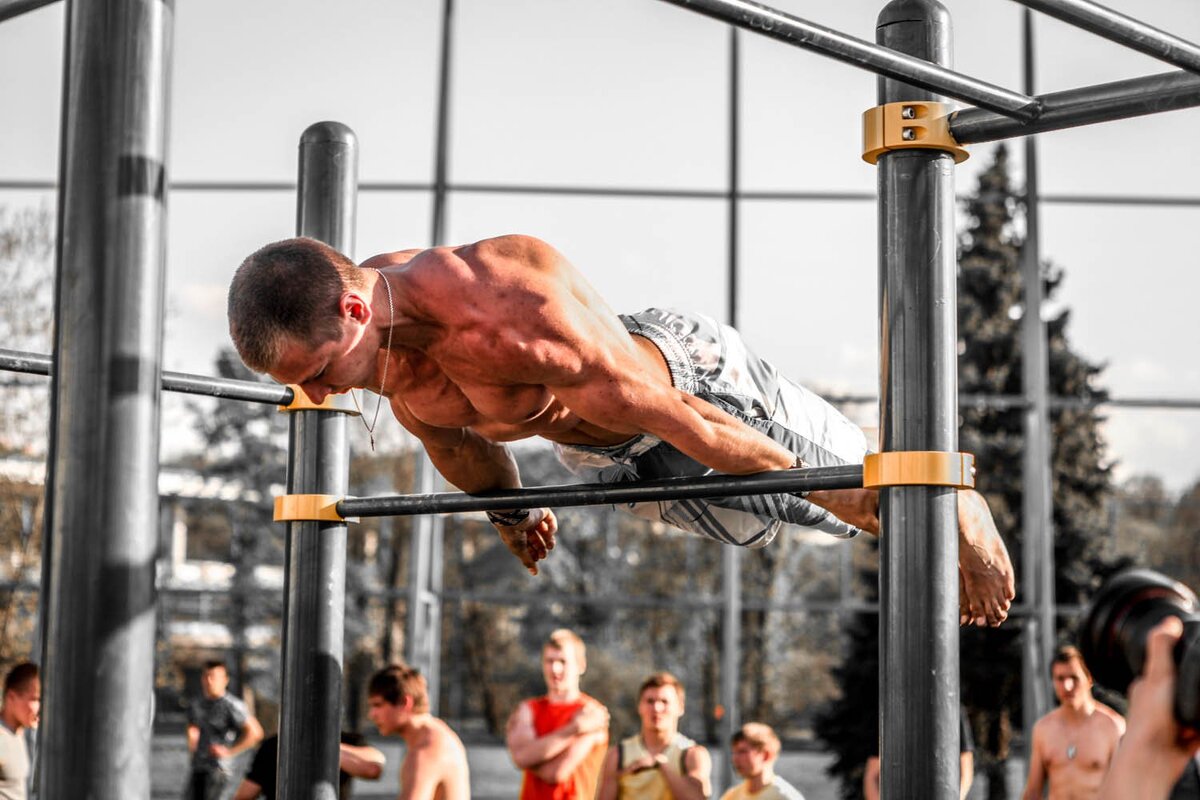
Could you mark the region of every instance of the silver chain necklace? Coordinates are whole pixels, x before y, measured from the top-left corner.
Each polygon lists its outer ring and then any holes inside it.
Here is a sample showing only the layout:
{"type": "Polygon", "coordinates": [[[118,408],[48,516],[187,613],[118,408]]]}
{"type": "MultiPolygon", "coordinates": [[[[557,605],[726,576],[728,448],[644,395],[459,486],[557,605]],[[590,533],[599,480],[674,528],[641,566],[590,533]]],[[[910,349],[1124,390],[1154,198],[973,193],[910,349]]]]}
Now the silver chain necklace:
{"type": "Polygon", "coordinates": [[[389,281],[381,270],[377,268],[373,268],[384,282],[387,293],[389,305],[389,325],[386,348],[387,353],[385,359],[377,401],[372,421],[368,424],[356,394],[351,390],[351,396],[369,435],[370,446],[373,453],[375,449],[374,431],[377,425],[385,389],[390,360],[394,323],[394,306],[392,292],[389,281]]]}

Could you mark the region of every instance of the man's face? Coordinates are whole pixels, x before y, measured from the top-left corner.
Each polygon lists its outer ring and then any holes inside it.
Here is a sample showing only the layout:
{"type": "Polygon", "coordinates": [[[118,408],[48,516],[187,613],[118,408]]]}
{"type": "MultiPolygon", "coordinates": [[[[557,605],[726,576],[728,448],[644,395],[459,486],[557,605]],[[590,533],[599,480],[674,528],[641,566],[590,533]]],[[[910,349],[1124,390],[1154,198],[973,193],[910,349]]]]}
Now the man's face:
{"type": "Polygon", "coordinates": [[[390,703],[382,697],[377,695],[370,695],[368,699],[368,718],[377,728],[382,735],[393,735],[401,728],[406,716],[404,706],[390,703]]]}
{"type": "Polygon", "coordinates": [[[370,384],[375,373],[379,347],[372,337],[367,336],[368,328],[346,316],[342,320],[339,334],[316,345],[290,337],[285,339],[280,357],[269,373],[277,381],[287,384],[297,384],[314,403],[320,403],[329,395],[355,388],[379,388],[370,384]]]}
{"type": "Polygon", "coordinates": [[[731,755],[732,765],[737,773],[742,777],[748,779],[760,776],[771,759],[767,751],[745,741],[741,741],[732,746],[731,755]]]}
{"type": "Polygon", "coordinates": [[[201,677],[202,690],[207,697],[214,699],[221,697],[225,694],[229,681],[228,674],[225,667],[221,666],[217,666],[204,670],[201,677]]]}
{"type": "Polygon", "coordinates": [[[22,727],[37,728],[40,716],[40,680],[35,678],[20,689],[11,690],[5,694],[5,708],[11,711],[17,723],[22,727]]]}
{"type": "Polygon", "coordinates": [[[574,648],[561,649],[551,645],[543,648],[542,655],[542,664],[543,674],[548,691],[552,693],[572,693],[578,689],[581,673],[576,652],[574,648]]]}
{"type": "Polygon", "coordinates": [[[644,690],[639,700],[638,712],[644,728],[671,732],[676,730],[683,713],[683,709],[677,691],[672,685],[657,687],[650,687],[644,690]]]}
{"type": "Polygon", "coordinates": [[[1060,703],[1064,705],[1075,705],[1081,702],[1090,695],[1092,682],[1077,659],[1064,663],[1056,663],[1052,665],[1052,677],[1055,693],[1060,703]]]}

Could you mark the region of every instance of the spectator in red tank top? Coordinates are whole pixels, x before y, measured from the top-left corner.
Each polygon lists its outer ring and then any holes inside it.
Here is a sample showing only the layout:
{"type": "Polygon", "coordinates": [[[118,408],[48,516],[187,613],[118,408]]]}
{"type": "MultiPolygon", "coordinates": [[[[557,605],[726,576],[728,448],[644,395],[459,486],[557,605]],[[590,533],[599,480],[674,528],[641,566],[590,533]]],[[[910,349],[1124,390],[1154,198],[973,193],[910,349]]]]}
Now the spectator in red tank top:
{"type": "Polygon", "coordinates": [[[547,688],[546,695],[523,701],[509,718],[505,743],[516,766],[524,771],[520,800],[590,800],[594,796],[598,774],[608,743],[609,712],[601,703],[580,691],[579,681],[586,668],[586,653],[583,641],[571,630],[559,629],[550,634],[542,649],[542,669],[547,688]]]}

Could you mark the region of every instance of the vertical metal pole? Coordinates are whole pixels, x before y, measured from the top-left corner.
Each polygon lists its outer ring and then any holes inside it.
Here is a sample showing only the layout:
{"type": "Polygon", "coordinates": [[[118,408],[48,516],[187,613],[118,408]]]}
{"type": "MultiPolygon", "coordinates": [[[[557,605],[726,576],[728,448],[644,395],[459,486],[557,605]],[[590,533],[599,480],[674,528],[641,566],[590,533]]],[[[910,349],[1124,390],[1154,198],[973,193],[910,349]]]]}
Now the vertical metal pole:
{"type": "MultiPolygon", "coordinates": [[[[430,707],[436,714],[439,710],[441,634],[440,562],[434,563],[442,554],[441,542],[444,532],[444,519],[439,515],[416,516],[412,524],[405,646],[406,660],[426,677],[430,707]],[[434,588],[435,573],[440,584],[434,588]]],[[[443,0],[433,192],[430,245],[443,245],[445,240],[449,145],[454,6],[453,0],[443,0]]],[[[422,451],[417,458],[415,481],[418,492],[434,492],[442,488],[439,475],[426,454],[422,451]]]]}
{"type": "Polygon", "coordinates": [[[165,157],[173,15],[172,5],[154,0],[70,1],[67,5],[58,227],[55,349],[47,537],[50,555],[43,595],[45,717],[41,733],[40,795],[51,800],[149,798],[159,498],[157,488],[165,250],[165,157]]]}
{"type": "MultiPolygon", "coordinates": [[[[442,543],[444,532],[443,518],[438,515],[421,515],[413,518],[410,557],[405,645],[405,657],[409,664],[418,668],[426,678],[431,711],[437,714],[439,697],[441,606],[440,590],[442,543]]],[[[416,491],[422,493],[438,491],[441,481],[428,457],[422,452],[417,459],[416,491]]]]}
{"type": "MultiPolygon", "coordinates": [[[[723,550],[723,621],[722,634],[721,701],[725,712],[721,722],[721,752],[723,756],[719,761],[719,784],[728,788],[733,782],[733,771],[727,748],[732,736],[740,725],[739,689],[740,681],[740,652],[742,600],[740,579],[742,550],[735,546],[725,546],[723,550]]],[[[739,59],[739,33],[731,26],[729,47],[729,165],[728,216],[728,300],[727,318],[731,326],[737,326],[739,219],[738,213],[739,169],[739,59]]]]}
{"type": "MultiPolygon", "coordinates": [[[[1027,743],[1032,741],[1032,728],[1038,718],[1050,710],[1048,667],[1055,640],[1054,606],[1055,602],[1051,469],[1049,434],[1048,346],[1046,328],[1041,318],[1043,291],[1040,264],[1040,219],[1037,152],[1037,136],[1024,137],[1026,236],[1021,255],[1021,270],[1024,294],[1021,336],[1023,390],[1025,395],[1022,511],[1023,537],[1024,596],[1032,612],[1026,620],[1023,632],[1023,725],[1027,743]]],[[[1025,90],[1032,93],[1035,83],[1035,61],[1032,11],[1025,9],[1023,24],[1023,53],[1025,90]]]]}
{"type": "MultiPolygon", "coordinates": [[[[881,652],[880,667],[882,796],[893,798],[915,797],[950,800],[958,797],[958,732],[959,679],[957,608],[957,498],[954,490],[937,487],[908,487],[881,489],[881,652]]],[[[952,155],[937,150],[898,150],[879,159],[881,363],[881,423],[883,451],[957,450],[957,428],[954,179],[952,155]]],[[[894,0],[879,13],[877,43],[945,66],[951,59],[949,12],[935,0],[894,0]]],[[[893,80],[879,79],[879,103],[937,99],[928,92],[893,80]]]]}
{"type": "MultiPolygon", "coordinates": [[[[278,796],[308,800],[336,800],[338,793],[338,761],[343,683],[346,529],[344,522],[288,522],[278,784],[278,796]]],[[[338,123],[326,122],[311,125],[301,137],[297,232],[321,240],[346,254],[353,253],[357,176],[357,141],[351,129],[338,123]]],[[[345,413],[339,411],[309,410],[290,412],[288,494],[346,495],[348,488],[349,456],[345,413]]]]}
{"type": "Polygon", "coordinates": [[[450,118],[450,91],[452,75],[454,0],[443,0],[442,30],[438,93],[437,121],[434,171],[434,193],[430,243],[434,246],[444,244],[445,230],[450,118]]]}

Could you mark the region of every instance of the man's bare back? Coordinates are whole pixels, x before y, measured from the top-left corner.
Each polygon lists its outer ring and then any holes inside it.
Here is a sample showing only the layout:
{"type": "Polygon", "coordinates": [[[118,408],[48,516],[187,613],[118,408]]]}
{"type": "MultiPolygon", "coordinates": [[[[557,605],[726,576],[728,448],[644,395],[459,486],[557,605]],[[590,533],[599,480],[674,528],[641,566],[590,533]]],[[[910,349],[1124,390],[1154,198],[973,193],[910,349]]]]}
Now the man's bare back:
{"type": "Polygon", "coordinates": [[[407,748],[400,770],[400,785],[399,800],[470,800],[469,770],[465,749],[457,735],[440,719],[426,715],[420,721],[414,723],[414,729],[403,734],[407,748]]]}
{"type": "MultiPolygon", "coordinates": [[[[361,265],[371,270],[364,293],[345,292],[340,302],[342,337],[314,348],[308,341],[292,340],[270,374],[284,382],[298,384],[317,403],[328,393],[366,387],[387,396],[397,420],[421,440],[434,464],[450,483],[467,492],[520,487],[518,471],[503,442],[538,436],[566,445],[615,445],[642,433],[657,437],[700,464],[723,474],[747,474],[796,467],[794,452],[712,404],[675,387],[663,356],[651,341],[631,335],[585,279],[552,246],[530,237],[506,236],[460,247],[402,251],[374,257],[361,265]]],[[[962,605],[963,620],[995,625],[1004,619],[1015,589],[1007,552],[979,495],[964,493],[974,501],[960,504],[962,605]]],[[[861,489],[810,493],[807,500],[862,530],[878,534],[878,493],[861,489]]],[[[532,572],[553,546],[557,523],[548,508],[520,528],[497,527],[508,546],[532,572]]]]}
{"type": "Polygon", "coordinates": [[[1050,800],[1091,800],[1096,797],[1124,728],[1123,719],[1112,709],[1096,701],[1090,715],[1081,717],[1062,707],[1055,709],[1036,723],[1033,736],[1034,746],[1030,758],[1039,761],[1043,779],[1034,789],[1037,793],[1032,795],[1027,789],[1026,798],[1041,797],[1040,783],[1048,783],[1048,796],[1050,800]]]}

